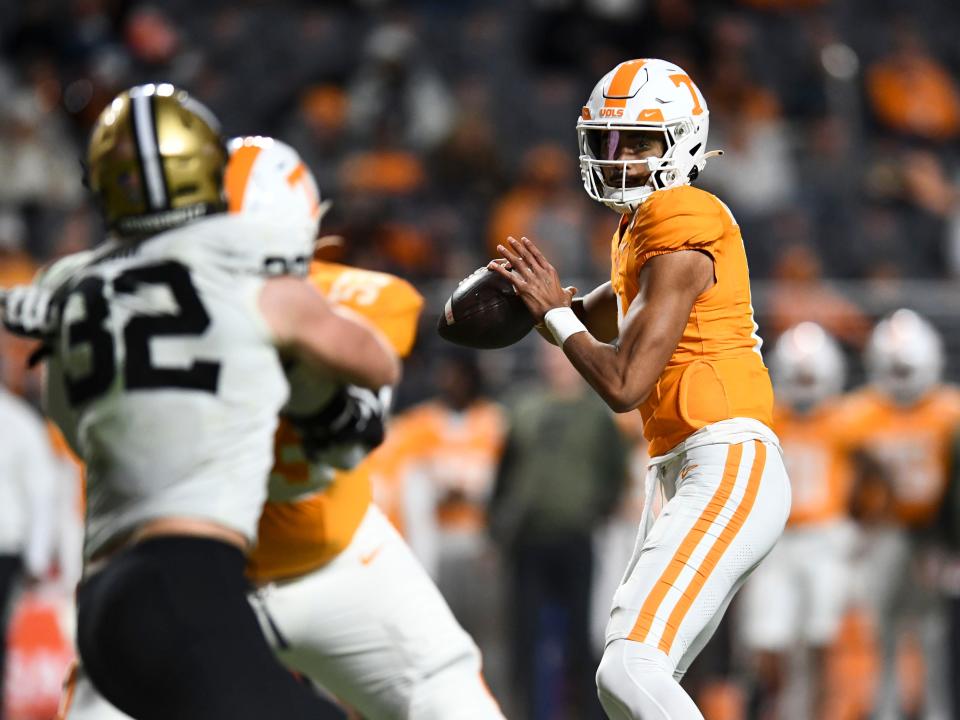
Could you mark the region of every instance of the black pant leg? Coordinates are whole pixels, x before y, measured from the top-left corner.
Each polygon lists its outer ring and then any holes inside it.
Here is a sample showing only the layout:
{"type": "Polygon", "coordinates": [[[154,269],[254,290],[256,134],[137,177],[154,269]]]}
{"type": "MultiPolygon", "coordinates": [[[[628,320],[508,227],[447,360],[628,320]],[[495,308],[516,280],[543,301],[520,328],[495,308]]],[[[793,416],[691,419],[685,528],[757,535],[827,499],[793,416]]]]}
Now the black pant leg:
{"type": "Polygon", "coordinates": [[[948,634],[948,667],[952,712],[951,717],[956,719],[960,718],[960,597],[955,596],[949,599],[948,621],[949,625],[948,634]]]}
{"type": "Polygon", "coordinates": [[[538,546],[527,543],[520,543],[511,550],[511,589],[508,612],[511,622],[511,670],[513,677],[514,696],[525,717],[534,718],[536,699],[535,694],[536,660],[541,622],[541,612],[544,602],[544,580],[541,575],[544,567],[538,546]]]}
{"type": "Polygon", "coordinates": [[[562,562],[565,572],[563,599],[568,617],[567,636],[567,674],[572,704],[576,708],[578,717],[596,717],[600,707],[595,685],[596,663],[590,640],[590,619],[593,567],[592,539],[588,536],[575,535],[557,546],[561,554],[557,559],[562,562]]]}
{"type": "Polygon", "coordinates": [[[13,593],[22,568],[20,557],[12,555],[0,555],[0,720],[3,720],[3,708],[5,665],[7,646],[7,633],[13,593]]]}
{"type": "Polygon", "coordinates": [[[78,646],[90,679],[110,702],[138,720],[261,720],[274,717],[289,720],[315,720],[323,711],[323,703],[280,664],[261,633],[258,621],[247,600],[243,556],[237,549],[216,541],[194,538],[159,538],[138,544],[115,558],[101,572],[84,582],[78,594],[78,646]]]}

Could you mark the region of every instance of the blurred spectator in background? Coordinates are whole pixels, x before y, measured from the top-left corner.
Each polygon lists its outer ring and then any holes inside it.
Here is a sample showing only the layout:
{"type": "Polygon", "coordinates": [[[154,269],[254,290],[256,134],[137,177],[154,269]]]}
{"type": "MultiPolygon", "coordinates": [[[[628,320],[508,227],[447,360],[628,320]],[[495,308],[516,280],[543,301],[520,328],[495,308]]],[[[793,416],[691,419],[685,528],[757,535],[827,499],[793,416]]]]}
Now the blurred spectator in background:
{"type": "MultiPolygon", "coordinates": [[[[0,506],[0,638],[5,638],[8,613],[17,583],[22,575],[32,581],[43,579],[51,570],[56,546],[57,518],[60,484],[59,467],[55,459],[42,421],[32,409],[0,385],[0,506]]],[[[3,713],[2,706],[6,643],[0,641],[0,717],[3,713]]]]}
{"type": "Polygon", "coordinates": [[[941,578],[941,586],[947,600],[947,619],[948,623],[947,638],[948,647],[947,668],[947,677],[954,680],[949,683],[951,719],[960,717],[960,683],[956,682],[956,678],[960,678],[960,425],[954,429],[953,439],[949,457],[950,483],[941,517],[941,527],[943,539],[948,549],[941,578]]]}
{"type": "Polygon", "coordinates": [[[771,339],[779,336],[789,328],[804,321],[815,322],[848,345],[857,348],[862,347],[869,329],[869,322],[860,309],[852,302],[831,287],[823,278],[821,265],[814,249],[805,244],[792,244],[780,248],[774,275],[778,282],[773,286],[770,297],[766,298],[767,316],[769,323],[767,338],[771,339]]]}
{"type": "MultiPolygon", "coordinates": [[[[17,284],[28,283],[32,280],[38,268],[36,263],[26,251],[27,228],[19,212],[13,209],[0,210],[0,288],[9,287],[17,284]]],[[[27,361],[36,343],[13,335],[0,326],[0,386],[8,388],[16,394],[23,395],[28,392],[28,374],[27,361]]]]}
{"type": "Polygon", "coordinates": [[[859,601],[869,612],[880,646],[882,665],[873,717],[883,720],[904,717],[946,718],[947,687],[957,679],[946,677],[945,621],[938,576],[943,548],[937,525],[948,488],[950,443],[960,419],[960,389],[941,383],[944,358],[941,337],[926,320],[910,310],[898,310],[875,326],[864,354],[870,385],[852,396],[846,403],[858,429],[853,443],[879,471],[860,478],[852,496],[863,528],[855,581],[859,601]],[[906,640],[923,648],[920,688],[904,686],[896,662],[906,640]]]}
{"type": "Polygon", "coordinates": [[[38,86],[30,88],[12,88],[0,111],[0,167],[4,168],[0,176],[0,204],[15,204],[23,206],[72,207],[82,200],[82,189],[76,151],[66,135],[60,119],[58,106],[59,96],[49,97],[43,93],[43,80],[38,80],[38,86]]]}
{"type": "MultiPolygon", "coordinates": [[[[855,149],[856,134],[849,118],[838,115],[827,115],[812,120],[800,142],[803,150],[798,157],[799,176],[804,180],[798,190],[799,203],[792,209],[796,212],[800,209],[807,218],[802,241],[811,243],[816,248],[826,275],[835,278],[847,278],[861,276],[864,258],[869,256],[862,243],[850,241],[856,236],[858,218],[857,203],[865,167],[863,163],[856,160],[855,149]]],[[[778,252],[790,241],[780,237],[774,250],[778,252]]]]}
{"type": "Polygon", "coordinates": [[[491,214],[487,247],[491,257],[497,255],[496,246],[504,242],[508,236],[528,236],[538,242],[558,268],[565,268],[568,273],[575,269],[588,274],[590,279],[597,277],[609,262],[609,232],[604,239],[602,253],[593,253],[590,242],[592,217],[584,192],[571,186],[570,179],[576,175],[576,166],[570,151],[553,144],[541,144],[524,153],[518,183],[494,204],[491,214]],[[598,265],[598,256],[605,265],[598,265]]]}
{"type": "Polygon", "coordinates": [[[474,354],[447,351],[434,368],[437,397],[407,410],[393,421],[390,440],[397,448],[393,462],[400,495],[402,529],[412,550],[435,581],[458,621],[480,646],[484,658],[485,674],[495,692],[502,690],[504,657],[500,617],[501,587],[499,566],[487,536],[487,510],[505,431],[502,407],[488,398],[482,373],[474,354]]]}
{"type": "Polygon", "coordinates": [[[848,604],[851,580],[851,562],[855,532],[848,515],[851,474],[848,420],[837,400],[845,382],[845,360],[837,343],[818,325],[806,321],[786,331],[776,343],[768,359],[777,399],[773,428],[781,441],[792,490],[791,512],[782,538],[746,583],[740,599],[741,622],[737,623],[747,649],[751,651],[750,670],[756,682],[750,717],[775,719],[832,718],[824,653],[835,639],[848,604]],[[806,679],[793,661],[796,647],[809,655],[804,664],[806,679]],[[798,682],[807,692],[795,693],[798,682]]]}
{"type": "Polygon", "coordinates": [[[589,388],[558,347],[541,342],[537,360],[544,385],[519,393],[511,404],[509,429],[491,507],[491,530],[509,567],[510,641],[512,645],[512,677],[521,707],[517,714],[530,720],[589,718],[600,713],[594,685],[595,663],[590,641],[590,599],[594,564],[593,533],[612,512],[627,479],[627,448],[608,408],[589,388]]]}
{"type": "Polygon", "coordinates": [[[18,211],[11,209],[0,210],[0,287],[9,287],[17,284],[28,283],[32,280],[38,268],[37,264],[26,251],[26,226],[18,211]]]}
{"type": "Polygon", "coordinates": [[[439,75],[419,52],[414,29],[398,22],[383,24],[371,32],[364,45],[364,57],[349,87],[349,126],[359,142],[367,146],[399,146],[421,151],[429,150],[444,140],[450,132],[455,112],[453,98],[439,75]]]}
{"type": "Polygon", "coordinates": [[[956,206],[957,192],[945,173],[940,153],[889,147],[867,166],[865,185],[868,201],[857,242],[862,247],[861,274],[867,277],[888,279],[945,277],[949,270],[948,258],[950,254],[947,224],[956,206]]]}
{"type": "Polygon", "coordinates": [[[710,64],[704,92],[711,100],[711,147],[723,149],[726,154],[704,174],[704,187],[724,197],[729,204],[745,237],[750,238],[751,266],[762,273],[770,267],[771,226],[774,216],[794,202],[798,183],[795,163],[788,140],[788,129],[777,95],[762,85],[760,75],[752,68],[750,48],[754,41],[752,25],[743,17],[730,15],[719,18],[713,28],[716,56],[710,64]]]}
{"type": "Polygon", "coordinates": [[[305,162],[313,171],[322,195],[326,197],[332,194],[337,187],[337,168],[348,149],[346,138],[348,99],[343,89],[333,83],[321,83],[304,88],[299,97],[294,113],[284,125],[282,133],[288,142],[299,151],[305,162]]]}
{"type": "Polygon", "coordinates": [[[922,36],[905,18],[900,18],[893,31],[894,37],[892,51],[868,67],[866,79],[870,108],[877,122],[886,130],[909,138],[939,142],[954,140],[960,135],[960,88],[948,68],[932,55],[922,36]]]}

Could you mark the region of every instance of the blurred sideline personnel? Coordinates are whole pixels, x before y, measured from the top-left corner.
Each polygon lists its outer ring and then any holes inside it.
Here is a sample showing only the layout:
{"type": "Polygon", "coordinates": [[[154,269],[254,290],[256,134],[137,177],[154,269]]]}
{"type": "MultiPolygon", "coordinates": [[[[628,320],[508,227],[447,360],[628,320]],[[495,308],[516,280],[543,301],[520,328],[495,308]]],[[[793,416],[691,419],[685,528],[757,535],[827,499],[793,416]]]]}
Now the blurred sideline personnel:
{"type": "Polygon", "coordinates": [[[677,66],[659,59],[622,62],[597,84],[578,122],[582,176],[587,194],[622,215],[612,242],[612,280],[574,302],[575,288],[563,288],[554,269],[531,240],[510,238],[498,247],[514,270],[494,260],[489,267],[511,280],[536,319],[543,323],[577,369],[615,412],[640,410],[650,445],[649,491],[660,485],[668,501],[655,522],[649,497],[635,552],[613,601],[604,655],[597,674],[598,691],[606,713],[614,719],[703,718],[678,681],[711,636],[735,592],[780,536],[790,510],[790,489],[777,438],[771,430],[773,395],[754,322],[746,257],[740,231],[728,208],[716,197],[690,186],[705,165],[708,122],[707,104],[689,76],[677,66]]]}
{"type": "MultiPolygon", "coordinates": [[[[946,596],[948,624],[948,656],[946,664],[949,678],[960,678],[960,425],[954,431],[950,459],[950,472],[948,496],[945,500],[943,516],[944,537],[948,544],[949,552],[944,569],[942,586],[946,596]]],[[[952,717],[960,717],[960,683],[952,682],[949,687],[952,717]]]]}
{"type": "Polygon", "coordinates": [[[845,361],[837,342],[817,324],[806,321],[786,331],[776,343],[769,361],[777,400],[774,415],[774,428],[781,441],[793,491],[791,511],[783,537],[746,583],[739,608],[739,627],[746,647],[753,652],[751,670],[758,683],[752,716],[784,718],[799,717],[827,718],[826,699],[825,653],[835,638],[848,603],[852,570],[851,561],[855,532],[847,513],[852,478],[850,462],[850,425],[838,399],[845,381],[845,361]],[[790,664],[793,652],[799,646],[810,655],[804,666],[809,674],[805,707],[787,707],[787,679],[797,676],[790,664]]]}
{"type": "MultiPolygon", "coordinates": [[[[312,383],[298,371],[276,437],[268,500],[259,522],[258,543],[248,558],[247,576],[261,588],[251,598],[264,631],[283,661],[368,718],[501,718],[481,681],[479,654],[468,636],[457,625],[436,589],[386,518],[371,502],[370,478],[364,462],[347,472],[383,436],[383,401],[359,388],[339,388],[329,401],[329,382],[312,383]]],[[[291,147],[267,137],[233,140],[225,178],[229,212],[282,225],[285,217],[314,216],[316,209],[299,201],[305,187],[312,187],[312,175],[291,147]],[[311,179],[306,186],[288,180],[305,175],[311,179]]],[[[406,282],[393,276],[325,262],[313,262],[308,280],[333,303],[371,320],[401,356],[410,353],[423,298],[406,282]]],[[[117,720],[127,717],[100,698],[80,670],[67,690],[69,706],[60,715],[71,720],[117,720]]]]}
{"type": "Polygon", "coordinates": [[[516,697],[522,699],[524,716],[532,720],[563,717],[590,718],[600,713],[592,681],[596,659],[589,637],[592,581],[595,576],[594,532],[615,507],[627,478],[627,447],[609,409],[586,384],[557,347],[543,343],[538,352],[538,369],[544,383],[516,393],[511,406],[510,423],[490,510],[492,536],[498,543],[510,574],[510,607],[511,669],[516,697]]]}
{"type": "Polygon", "coordinates": [[[227,214],[222,185],[227,155],[215,118],[201,104],[170,85],[143,85],[120,94],[105,108],[94,127],[87,154],[88,182],[105,215],[111,235],[98,249],[62,260],[32,286],[17,288],[5,298],[5,323],[16,332],[41,336],[51,354],[47,363],[47,408],[87,467],[85,576],[78,590],[78,647],[83,665],[97,689],[116,706],[137,719],[313,718],[323,704],[275,660],[246,597],[245,554],[256,541],[257,522],[265,499],[277,416],[289,393],[282,360],[308,365],[318,374],[376,389],[399,379],[398,359],[374,331],[337,311],[303,279],[290,276],[263,278],[278,256],[290,267],[310,254],[317,224],[281,227],[227,214]]]}
{"type": "Polygon", "coordinates": [[[863,541],[857,568],[862,596],[858,599],[870,611],[882,654],[882,674],[879,679],[874,717],[884,720],[901,716],[905,697],[898,679],[896,660],[900,643],[908,632],[918,636],[925,653],[923,717],[946,717],[945,632],[939,573],[942,547],[938,525],[949,481],[948,464],[953,433],[960,422],[960,389],[940,383],[945,358],[941,338],[931,324],[912,311],[901,309],[876,324],[864,352],[869,386],[850,397],[849,408],[863,432],[855,439],[860,450],[880,471],[859,476],[854,498],[863,526],[863,541]]]}
{"type": "Polygon", "coordinates": [[[42,421],[26,403],[0,385],[0,516],[0,719],[3,714],[3,688],[8,617],[17,584],[23,575],[32,580],[42,579],[51,568],[56,546],[55,538],[58,501],[57,494],[60,489],[58,465],[42,421]]]}

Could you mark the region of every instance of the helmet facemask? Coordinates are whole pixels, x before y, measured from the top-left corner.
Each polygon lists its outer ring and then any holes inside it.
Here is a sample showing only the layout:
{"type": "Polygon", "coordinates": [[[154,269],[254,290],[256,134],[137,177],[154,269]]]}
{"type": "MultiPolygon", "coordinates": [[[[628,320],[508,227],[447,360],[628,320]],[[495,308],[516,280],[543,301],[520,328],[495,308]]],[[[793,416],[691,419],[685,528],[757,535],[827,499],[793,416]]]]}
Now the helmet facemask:
{"type": "MultiPolygon", "coordinates": [[[[686,118],[667,123],[593,123],[580,120],[577,127],[580,155],[581,176],[586,191],[591,198],[608,206],[620,213],[631,213],[655,191],[689,183],[697,177],[704,162],[702,142],[696,141],[693,123],[686,118]],[[665,150],[662,156],[631,160],[615,159],[618,142],[608,138],[621,134],[638,133],[657,134],[663,138],[665,150]],[[628,167],[642,165],[649,169],[649,178],[641,185],[631,185],[628,167]],[[612,183],[605,169],[619,168],[618,181],[612,183]]],[[[706,125],[706,117],[700,121],[706,125]]]]}
{"type": "Polygon", "coordinates": [[[578,141],[582,181],[589,196],[621,214],[633,213],[653,192],[689,184],[698,177],[711,153],[705,153],[709,114],[706,102],[689,75],[676,65],[663,60],[647,58],[624,61],[609,72],[596,84],[577,120],[578,141]],[[625,157],[626,153],[601,147],[601,139],[609,133],[655,133],[664,140],[664,150],[659,157],[625,157]],[[631,184],[631,173],[636,176],[634,165],[645,162],[650,175],[642,185],[631,184]]]}

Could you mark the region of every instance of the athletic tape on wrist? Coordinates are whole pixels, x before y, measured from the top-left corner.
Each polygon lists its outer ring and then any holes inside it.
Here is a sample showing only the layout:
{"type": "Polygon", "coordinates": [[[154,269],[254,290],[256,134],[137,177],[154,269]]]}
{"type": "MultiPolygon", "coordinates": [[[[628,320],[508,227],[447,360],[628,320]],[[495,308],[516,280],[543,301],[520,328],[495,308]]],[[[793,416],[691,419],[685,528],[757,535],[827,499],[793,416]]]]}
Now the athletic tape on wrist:
{"type": "Polygon", "coordinates": [[[580,332],[586,332],[587,328],[577,317],[571,307],[552,308],[544,315],[544,322],[561,347],[569,337],[580,332]]]}

